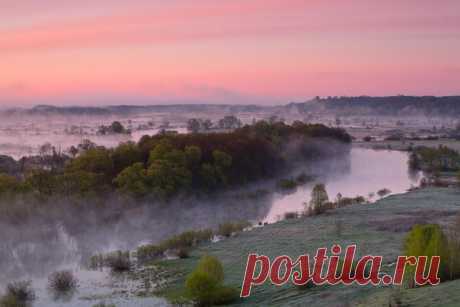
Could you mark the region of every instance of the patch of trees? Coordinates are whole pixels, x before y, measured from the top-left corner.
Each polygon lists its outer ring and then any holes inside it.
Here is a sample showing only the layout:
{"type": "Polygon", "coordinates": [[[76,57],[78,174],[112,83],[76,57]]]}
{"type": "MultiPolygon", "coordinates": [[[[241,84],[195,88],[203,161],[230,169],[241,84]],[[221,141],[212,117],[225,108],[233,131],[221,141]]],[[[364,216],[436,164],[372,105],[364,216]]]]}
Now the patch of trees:
{"type": "Polygon", "coordinates": [[[410,169],[415,170],[422,170],[431,173],[443,171],[460,171],[460,154],[456,151],[445,146],[440,145],[438,148],[422,147],[418,147],[412,150],[409,157],[409,165],[410,169]]]}
{"type": "Polygon", "coordinates": [[[201,119],[193,118],[189,119],[187,123],[187,130],[193,133],[205,132],[217,129],[226,130],[232,130],[237,129],[242,127],[242,123],[240,119],[233,115],[229,115],[219,120],[215,123],[208,119],[201,119]]]}
{"type": "Polygon", "coordinates": [[[127,129],[118,121],[115,121],[111,123],[113,124],[107,126],[103,125],[100,126],[97,133],[101,135],[120,134],[129,134],[132,132],[131,131],[127,129]]]}
{"type": "MultiPolygon", "coordinates": [[[[444,230],[440,226],[435,224],[415,225],[406,237],[404,244],[404,252],[406,256],[427,256],[427,268],[433,256],[440,256],[440,266],[438,274],[441,282],[460,278],[460,244],[459,240],[460,228],[460,221],[457,216],[457,220],[450,224],[448,228],[444,230]]],[[[407,283],[409,287],[416,287],[413,279],[415,272],[415,266],[410,266],[406,268],[407,283]]]]}
{"type": "MultiPolygon", "coordinates": [[[[322,158],[328,154],[337,154],[336,149],[331,151],[330,141],[319,145],[314,142],[324,138],[342,143],[350,143],[350,137],[344,130],[318,125],[310,125],[297,122],[291,126],[281,123],[259,122],[252,126],[246,126],[230,133],[194,134],[183,135],[163,134],[142,137],[138,143],[123,143],[112,150],[89,143],[74,149],[74,158],[68,158],[63,166],[48,168],[35,168],[19,177],[3,175],[0,179],[0,194],[6,194],[12,191],[23,191],[43,197],[58,195],[69,197],[75,195],[83,197],[95,195],[102,195],[106,192],[115,190],[120,193],[135,197],[152,197],[156,199],[165,200],[180,194],[206,194],[270,177],[287,170],[294,165],[293,157],[311,161],[322,158]],[[296,147],[290,144],[295,139],[296,147]]],[[[342,155],[349,147],[345,146],[337,152],[342,155]]]]}
{"type": "Polygon", "coordinates": [[[389,116],[399,116],[403,115],[412,116],[420,115],[431,116],[458,116],[460,113],[460,96],[447,96],[443,97],[427,96],[408,96],[398,95],[400,96],[376,97],[365,96],[353,97],[327,97],[323,98],[317,97],[313,102],[303,103],[297,105],[299,109],[307,112],[313,109],[324,109],[328,111],[343,115],[373,115],[380,116],[384,115],[389,116]]]}

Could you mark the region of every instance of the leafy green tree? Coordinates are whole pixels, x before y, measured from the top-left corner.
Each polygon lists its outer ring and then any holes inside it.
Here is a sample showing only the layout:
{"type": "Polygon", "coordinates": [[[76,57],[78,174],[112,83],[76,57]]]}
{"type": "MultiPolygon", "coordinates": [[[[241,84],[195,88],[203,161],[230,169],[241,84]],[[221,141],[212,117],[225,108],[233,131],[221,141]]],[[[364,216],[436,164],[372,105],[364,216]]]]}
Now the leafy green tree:
{"type": "Polygon", "coordinates": [[[15,177],[0,173],[0,196],[11,195],[15,194],[17,191],[19,187],[19,182],[15,177]]]}
{"type": "Polygon", "coordinates": [[[113,121],[110,127],[110,130],[114,133],[120,134],[125,132],[125,129],[123,125],[118,121],[113,121]]]}
{"type": "Polygon", "coordinates": [[[185,159],[187,167],[191,170],[195,170],[199,168],[201,162],[202,156],[202,152],[199,146],[188,146],[184,148],[185,155],[185,159]]]}
{"type": "Polygon", "coordinates": [[[104,148],[92,148],[94,149],[89,149],[76,158],[72,160],[67,167],[65,171],[68,172],[83,171],[103,175],[103,178],[106,183],[111,183],[114,173],[114,164],[110,155],[110,151],[104,148]]]}
{"type": "Polygon", "coordinates": [[[146,196],[149,192],[150,188],[148,183],[147,172],[142,163],[136,163],[124,169],[114,180],[114,182],[119,189],[123,192],[127,194],[131,195],[135,197],[141,197],[146,196]]]}
{"type": "Polygon", "coordinates": [[[80,170],[76,170],[78,171],[66,172],[62,174],[57,177],[59,184],[59,189],[60,193],[66,196],[70,197],[76,195],[82,197],[93,195],[95,193],[105,191],[104,186],[101,182],[101,177],[102,175],[80,170]]]}
{"type": "Polygon", "coordinates": [[[227,172],[230,168],[232,164],[232,157],[226,153],[222,151],[218,150],[214,150],[212,154],[213,156],[215,171],[218,177],[220,182],[224,184],[228,184],[227,176],[227,172]]]}
{"type": "Polygon", "coordinates": [[[213,256],[205,255],[200,259],[200,261],[196,269],[198,271],[206,273],[214,279],[217,284],[222,283],[224,280],[224,274],[223,267],[219,260],[213,256]]]}
{"type": "Polygon", "coordinates": [[[49,171],[43,170],[33,170],[27,175],[25,184],[31,187],[31,189],[37,192],[41,196],[50,196],[56,193],[58,189],[58,185],[59,181],[57,180],[57,176],[53,173],[49,171]]]}
{"type": "MultiPolygon", "coordinates": [[[[415,225],[406,237],[404,243],[404,253],[408,256],[428,256],[428,263],[430,263],[432,256],[441,256],[441,264],[439,272],[439,275],[442,280],[447,279],[449,275],[448,262],[449,264],[448,258],[449,254],[448,247],[448,243],[447,239],[439,225],[431,224],[426,225],[415,225]]],[[[415,269],[415,267],[411,266],[407,268],[408,275],[413,280],[415,269]]],[[[412,280],[411,279],[410,285],[414,286],[412,280]]]]}
{"type": "Polygon", "coordinates": [[[127,167],[132,165],[135,163],[142,161],[142,154],[139,148],[135,143],[131,142],[126,142],[128,143],[123,143],[116,147],[113,151],[111,156],[113,161],[114,169],[115,173],[117,174],[127,167]]]}
{"type": "Polygon", "coordinates": [[[216,173],[215,167],[212,164],[208,163],[203,163],[200,170],[200,175],[202,182],[202,187],[204,190],[211,191],[215,189],[217,187],[218,183],[218,177],[216,173]]]}
{"type": "Polygon", "coordinates": [[[150,152],[149,156],[149,160],[148,163],[151,164],[156,161],[159,160],[163,160],[167,159],[169,153],[173,151],[175,149],[167,139],[163,139],[165,140],[162,140],[157,144],[154,147],[150,152]]]}
{"type": "Polygon", "coordinates": [[[230,303],[237,299],[238,295],[235,289],[223,286],[224,274],[222,265],[217,258],[210,256],[203,256],[195,270],[187,277],[185,286],[186,286],[187,295],[193,300],[196,305],[201,306],[210,306],[230,303]]]}
{"type": "Polygon", "coordinates": [[[154,195],[162,199],[168,198],[181,191],[185,191],[189,189],[192,179],[192,175],[189,170],[182,166],[167,160],[157,160],[152,163],[147,170],[147,179],[153,191],[154,195]]]}

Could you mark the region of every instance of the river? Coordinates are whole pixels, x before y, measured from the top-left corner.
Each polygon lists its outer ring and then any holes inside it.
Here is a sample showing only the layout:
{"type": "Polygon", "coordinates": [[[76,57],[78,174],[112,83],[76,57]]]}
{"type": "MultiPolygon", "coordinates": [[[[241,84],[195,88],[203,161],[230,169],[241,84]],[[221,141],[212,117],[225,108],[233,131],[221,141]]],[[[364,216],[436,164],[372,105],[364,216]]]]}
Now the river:
{"type": "MultiPolygon", "coordinates": [[[[120,210],[116,222],[104,224],[100,222],[102,214],[71,212],[59,222],[52,223],[30,222],[14,226],[0,225],[2,241],[0,251],[2,258],[0,264],[0,286],[4,287],[6,283],[15,280],[31,280],[37,293],[37,300],[33,305],[50,307],[59,306],[91,306],[101,301],[114,303],[118,306],[165,306],[166,301],[156,298],[140,298],[133,295],[131,290],[143,286],[125,277],[113,275],[104,271],[89,271],[82,265],[89,256],[97,252],[133,249],[143,243],[154,243],[186,230],[214,227],[223,222],[246,219],[257,223],[262,221],[272,223],[278,220],[287,212],[304,210],[304,204],[309,202],[311,190],[315,183],[324,183],[330,199],[334,200],[338,193],[345,197],[363,196],[372,201],[379,199],[376,192],[385,188],[393,193],[403,193],[412,186],[416,185],[419,179],[408,171],[407,162],[407,153],[396,151],[377,151],[368,149],[352,148],[349,157],[342,160],[330,160],[308,169],[315,174],[315,180],[288,193],[270,192],[261,197],[249,197],[245,191],[222,196],[217,199],[201,200],[196,199],[169,204],[168,207],[149,204],[141,208],[120,210]],[[79,280],[80,287],[75,295],[66,301],[55,301],[46,288],[48,275],[54,271],[68,269],[74,271],[79,280]]],[[[267,188],[262,185],[258,188],[267,188]]]]}

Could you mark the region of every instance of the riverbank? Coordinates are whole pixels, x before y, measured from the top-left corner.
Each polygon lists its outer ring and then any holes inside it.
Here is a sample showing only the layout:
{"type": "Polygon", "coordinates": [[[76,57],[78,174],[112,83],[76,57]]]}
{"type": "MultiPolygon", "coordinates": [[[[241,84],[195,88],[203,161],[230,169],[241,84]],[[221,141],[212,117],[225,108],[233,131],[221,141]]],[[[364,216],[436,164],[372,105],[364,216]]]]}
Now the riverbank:
{"type": "MultiPolygon", "coordinates": [[[[234,237],[217,243],[204,245],[193,251],[189,259],[161,261],[158,265],[170,273],[171,278],[167,287],[158,293],[170,299],[177,298],[177,294],[184,284],[185,276],[192,271],[201,256],[207,254],[217,257],[224,264],[226,284],[239,289],[243,277],[247,255],[254,252],[272,257],[286,254],[294,258],[305,253],[312,253],[318,248],[338,243],[343,245],[358,244],[358,255],[371,254],[384,256],[384,269],[391,271],[390,264],[401,254],[402,242],[407,232],[413,225],[423,223],[439,223],[444,225],[460,211],[460,191],[456,188],[427,188],[385,198],[369,205],[357,205],[330,211],[322,215],[284,221],[241,233],[234,237]]],[[[286,306],[302,305],[329,306],[370,306],[388,306],[389,300],[396,295],[401,296],[401,300],[415,306],[421,305],[428,294],[438,299],[440,304],[459,299],[460,282],[443,283],[440,287],[405,290],[400,294],[395,294],[394,289],[381,287],[337,286],[331,287],[323,286],[305,290],[300,290],[289,284],[279,288],[267,284],[256,288],[250,298],[238,301],[235,305],[286,306]],[[447,297],[442,289],[448,290],[453,296],[447,297]]]]}

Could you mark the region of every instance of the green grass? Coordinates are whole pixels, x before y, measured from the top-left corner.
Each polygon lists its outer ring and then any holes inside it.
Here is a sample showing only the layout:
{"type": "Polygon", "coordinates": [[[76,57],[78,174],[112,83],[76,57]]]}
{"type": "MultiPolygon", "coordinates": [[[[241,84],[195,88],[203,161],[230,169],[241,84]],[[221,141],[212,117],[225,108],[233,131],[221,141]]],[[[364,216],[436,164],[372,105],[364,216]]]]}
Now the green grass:
{"type": "MultiPolygon", "coordinates": [[[[167,297],[171,297],[183,287],[186,275],[190,273],[196,265],[201,255],[208,254],[215,256],[223,263],[225,274],[225,284],[234,287],[240,287],[243,278],[247,255],[254,252],[273,257],[286,254],[295,257],[305,253],[313,254],[318,247],[329,247],[336,243],[344,245],[357,243],[359,255],[371,254],[384,256],[384,263],[393,262],[401,252],[403,239],[407,232],[405,228],[419,222],[446,224],[460,209],[460,190],[452,188],[427,188],[402,195],[390,196],[372,205],[357,205],[329,211],[323,215],[299,219],[287,220],[250,231],[241,233],[236,236],[214,244],[206,244],[193,251],[188,259],[160,262],[161,268],[175,272],[168,288],[161,293],[167,297]],[[341,219],[341,231],[337,232],[337,221],[341,219]]],[[[250,298],[238,301],[235,305],[268,306],[302,306],[306,305],[323,306],[340,306],[362,304],[369,306],[387,305],[391,289],[382,287],[338,286],[322,286],[304,290],[300,290],[290,284],[279,288],[267,284],[254,288],[250,298]]],[[[438,287],[416,289],[408,291],[407,301],[410,306],[419,306],[418,302],[424,302],[429,295],[448,301],[460,300],[460,281],[443,284],[438,287]],[[449,298],[444,297],[443,289],[449,290],[453,296],[449,298]]]]}

